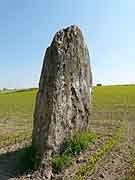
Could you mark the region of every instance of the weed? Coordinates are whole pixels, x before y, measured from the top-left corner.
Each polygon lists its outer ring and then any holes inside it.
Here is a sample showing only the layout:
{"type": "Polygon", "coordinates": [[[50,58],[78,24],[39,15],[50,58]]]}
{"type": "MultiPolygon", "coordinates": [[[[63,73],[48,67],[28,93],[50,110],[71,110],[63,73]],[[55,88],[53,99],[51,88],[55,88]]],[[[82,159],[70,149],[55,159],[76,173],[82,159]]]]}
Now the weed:
{"type": "Polygon", "coordinates": [[[59,172],[64,169],[68,167],[72,164],[73,158],[74,160],[75,155],[77,155],[81,152],[88,148],[90,144],[91,143],[95,142],[96,137],[95,133],[91,132],[85,132],[81,133],[77,132],[74,136],[65,141],[65,143],[63,143],[62,150],[60,154],[53,157],[52,158],[51,163],[52,161],[52,166],[54,170],[54,172],[58,173],[59,172]]]}
{"type": "Polygon", "coordinates": [[[62,153],[69,155],[69,154],[72,155],[80,154],[80,152],[86,149],[87,149],[90,144],[91,143],[95,142],[96,137],[95,133],[91,132],[85,132],[81,133],[77,132],[74,136],[67,140],[65,142],[63,145],[63,149],[62,153]]]}
{"type": "Polygon", "coordinates": [[[55,156],[52,160],[52,166],[55,173],[58,173],[62,170],[70,166],[71,165],[73,160],[72,157],[71,157],[63,154],[59,156],[55,156]]]}

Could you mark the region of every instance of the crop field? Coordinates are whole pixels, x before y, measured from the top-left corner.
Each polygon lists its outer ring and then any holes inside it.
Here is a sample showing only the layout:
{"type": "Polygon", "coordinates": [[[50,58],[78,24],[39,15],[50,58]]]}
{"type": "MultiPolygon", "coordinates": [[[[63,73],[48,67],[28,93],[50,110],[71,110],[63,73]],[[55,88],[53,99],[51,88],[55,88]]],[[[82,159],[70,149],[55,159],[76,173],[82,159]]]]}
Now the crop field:
{"type": "MultiPolygon", "coordinates": [[[[120,86],[97,86],[93,88],[92,97],[92,109],[90,125],[90,131],[96,134],[97,139],[88,151],[81,155],[86,162],[79,166],[75,164],[69,168],[66,172],[69,174],[64,174],[64,176],[69,177],[69,180],[72,180],[72,177],[78,180],[78,178],[90,180],[95,179],[100,179],[101,175],[105,180],[112,179],[118,179],[123,180],[129,178],[135,180],[135,171],[134,167],[135,159],[134,155],[135,135],[135,96],[134,94],[135,90],[135,86],[131,85],[126,85],[120,86]],[[127,169],[129,170],[128,172],[124,171],[127,169]],[[119,179],[122,177],[124,179],[119,179]]],[[[7,173],[13,175],[16,169],[16,161],[18,161],[16,153],[14,153],[2,160],[3,155],[6,151],[11,152],[12,146],[14,152],[20,148],[25,147],[25,141],[27,146],[31,141],[33,118],[33,114],[37,89],[30,89],[26,90],[7,92],[0,92],[0,152],[1,156],[0,161],[0,178],[5,177],[8,168],[9,172],[7,173]]],[[[61,160],[61,156],[60,158],[53,161],[57,164],[61,160]]]]}
{"type": "Polygon", "coordinates": [[[135,85],[117,85],[115,86],[104,86],[94,87],[93,94],[93,111],[121,111],[125,110],[130,112],[134,112],[135,108],[135,85]]]}
{"type": "Polygon", "coordinates": [[[32,90],[13,92],[4,93],[0,93],[0,146],[4,146],[10,144],[14,144],[15,141],[20,139],[21,140],[23,140],[25,138],[29,138],[30,135],[31,137],[32,124],[33,114],[35,101],[36,91],[38,90],[33,89],[32,90]]]}
{"type": "MultiPolygon", "coordinates": [[[[37,91],[37,89],[31,89],[29,90],[28,90],[13,92],[0,93],[0,146],[4,146],[9,144],[13,144],[16,139],[21,141],[21,140],[25,139],[30,138],[32,129],[33,114],[35,102],[35,98],[37,91]]],[[[123,86],[103,86],[97,87],[97,86],[93,88],[92,99],[93,108],[92,109],[93,113],[98,114],[98,112],[102,112],[106,114],[108,112],[121,112],[125,111],[134,112],[135,108],[135,86],[131,85],[127,85],[123,86]]],[[[99,116],[103,119],[105,117],[101,117],[101,113],[99,116]]]]}
{"type": "Polygon", "coordinates": [[[92,119],[115,119],[132,119],[135,117],[135,94],[134,96],[135,89],[135,85],[115,85],[111,86],[97,86],[93,88],[92,103],[93,104],[92,111],[92,119]]]}

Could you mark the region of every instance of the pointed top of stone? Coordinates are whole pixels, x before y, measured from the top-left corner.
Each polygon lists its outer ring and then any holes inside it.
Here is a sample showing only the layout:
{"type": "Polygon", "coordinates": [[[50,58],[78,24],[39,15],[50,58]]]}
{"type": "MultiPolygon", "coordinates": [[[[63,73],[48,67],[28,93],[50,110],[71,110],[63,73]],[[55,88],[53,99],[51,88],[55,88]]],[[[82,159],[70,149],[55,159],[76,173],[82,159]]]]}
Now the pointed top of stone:
{"type": "Polygon", "coordinates": [[[82,32],[81,31],[79,27],[80,26],[75,25],[71,25],[71,26],[62,29],[57,32],[56,33],[54,37],[51,45],[55,46],[59,48],[61,48],[61,45],[65,44],[66,42],[71,40],[72,39],[76,37],[77,39],[77,37],[81,37],[82,40],[81,41],[83,40],[84,41],[82,32]]]}

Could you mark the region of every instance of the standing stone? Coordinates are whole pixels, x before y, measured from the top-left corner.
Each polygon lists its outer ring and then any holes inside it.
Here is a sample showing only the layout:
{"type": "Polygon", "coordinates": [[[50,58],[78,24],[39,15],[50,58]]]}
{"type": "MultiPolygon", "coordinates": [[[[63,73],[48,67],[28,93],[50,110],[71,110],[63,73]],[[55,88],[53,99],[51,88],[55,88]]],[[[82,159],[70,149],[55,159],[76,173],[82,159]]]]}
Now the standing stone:
{"type": "Polygon", "coordinates": [[[71,26],[56,33],[50,47],[47,48],[45,56],[39,85],[39,90],[37,96],[34,116],[34,120],[33,137],[32,143],[43,164],[46,161],[47,157],[50,157],[52,153],[59,152],[61,145],[65,139],[72,135],[76,131],[85,131],[88,126],[90,115],[91,106],[90,103],[91,99],[92,77],[91,71],[89,54],[88,49],[86,45],[81,30],[76,26],[71,26]]]}

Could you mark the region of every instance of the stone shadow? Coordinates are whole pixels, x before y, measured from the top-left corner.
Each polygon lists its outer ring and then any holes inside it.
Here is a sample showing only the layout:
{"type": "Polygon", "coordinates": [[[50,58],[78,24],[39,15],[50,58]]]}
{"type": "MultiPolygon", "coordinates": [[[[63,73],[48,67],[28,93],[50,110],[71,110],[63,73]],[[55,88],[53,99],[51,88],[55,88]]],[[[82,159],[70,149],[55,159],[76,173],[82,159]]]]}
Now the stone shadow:
{"type": "MultiPolygon", "coordinates": [[[[28,173],[28,168],[26,164],[25,163],[27,163],[27,158],[25,162],[25,159],[24,162],[19,162],[22,160],[18,158],[21,158],[27,151],[30,146],[28,146],[12,152],[8,152],[6,153],[0,154],[0,180],[6,180],[13,179],[13,180],[22,175],[25,173],[28,173]],[[22,166],[21,168],[20,164],[20,163],[22,163],[24,164],[21,164],[22,166]]],[[[29,154],[28,155],[29,157],[29,154]]],[[[29,167],[29,164],[28,165],[29,167]]]]}

